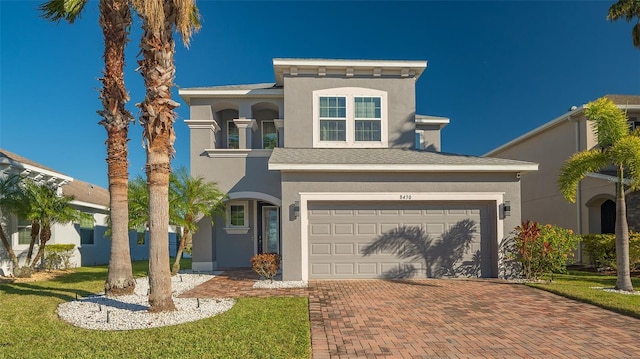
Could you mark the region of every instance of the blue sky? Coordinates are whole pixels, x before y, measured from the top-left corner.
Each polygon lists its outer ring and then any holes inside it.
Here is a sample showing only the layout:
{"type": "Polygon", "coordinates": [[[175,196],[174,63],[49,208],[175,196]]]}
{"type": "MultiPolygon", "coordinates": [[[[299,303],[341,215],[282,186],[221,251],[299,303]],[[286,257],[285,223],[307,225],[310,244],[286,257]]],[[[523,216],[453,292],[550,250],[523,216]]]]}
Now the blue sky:
{"type": "MultiPolygon", "coordinates": [[[[228,2],[199,0],[198,4],[203,18],[203,28],[193,37],[191,48],[176,45],[177,86],[188,87],[274,82],[272,59],[278,57],[309,58],[428,60],[428,67],[417,83],[417,113],[449,117],[452,121],[442,132],[443,151],[474,155],[480,155],[564,113],[573,105],[580,105],[608,93],[640,95],[640,50],[634,49],[631,40],[631,23],[606,21],[606,12],[613,1],[502,1],[330,2],[294,1],[228,2]]],[[[49,23],[36,12],[39,1],[10,1],[0,0],[0,146],[76,178],[106,187],[106,131],[98,123],[98,93],[102,62],[102,34],[98,25],[97,0],[91,1],[80,19],[74,25],[49,23]]],[[[126,84],[132,96],[128,108],[136,115],[135,103],[144,99],[143,78],[135,72],[141,23],[135,19],[127,53],[126,84]]],[[[175,92],[174,98],[183,104],[178,110],[175,167],[189,165],[189,132],[183,121],[189,117],[188,108],[175,92]]],[[[143,174],[145,160],[140,124],[130,127],[130,174],[143,174]]]]}

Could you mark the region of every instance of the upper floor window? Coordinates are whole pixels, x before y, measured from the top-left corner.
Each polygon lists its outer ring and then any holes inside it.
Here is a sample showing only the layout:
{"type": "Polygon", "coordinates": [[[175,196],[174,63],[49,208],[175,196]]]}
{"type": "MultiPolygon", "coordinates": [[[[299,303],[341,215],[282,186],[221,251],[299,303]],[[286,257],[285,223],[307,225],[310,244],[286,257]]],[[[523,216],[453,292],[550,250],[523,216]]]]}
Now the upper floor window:
{"type": "Polygon", "coordinates": [[[383,91],[363,88],[336,88],[334,89],[318,90],[313,93],[314,120],[313,127],[313,139],[314,147],[387,147],[387,93],[383,91]]]}
{"type": "Polygon", "coordinates": [[[278,137],[276,127],[274,121],[262,121],[262,144],[264,149],[272,149],[278,147],[278,137]]]}
{"type": "Polygon", "coordinates": [[[227,148],[230,149],[239,149],[239,132],[238,128],[235,123],[231,120],[227,122],[227,148]]]}

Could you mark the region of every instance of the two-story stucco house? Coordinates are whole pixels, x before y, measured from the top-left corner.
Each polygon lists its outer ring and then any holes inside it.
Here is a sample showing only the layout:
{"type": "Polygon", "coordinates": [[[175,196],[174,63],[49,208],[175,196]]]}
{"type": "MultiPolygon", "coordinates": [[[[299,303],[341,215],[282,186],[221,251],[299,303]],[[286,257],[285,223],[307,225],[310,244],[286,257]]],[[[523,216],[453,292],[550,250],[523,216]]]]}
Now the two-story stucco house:
{"type": "Polygon", "coordinates": [[[520,174],[537,170],[537,163],[440,153],[440,130],[450,122],[448,118],[417,115],[415,86],[426,67],[426,61],[336,60],[320,59],[273,59],[276,83],[179,89],[179,95],[190,105],[190,119],[185,121],[190,129],[190,158],[192,175],[215,181],[228,196],[225,217],[216,218],[213,225],[207,218],[201,221],[193,242],[193,269],[202,271],[232,267],[248,267],[250,258],[257,253],[277,252],[282,255],[283,280],[423,276],[497,276],[499,265],[498,247],[507,234],[520,223],[520,174]]]}
{"type": "MultiPolygon", "coordinates": [[[[615,170],[588,174],[586,178],[579,183],[577,194],[576,203],[571,203],[563,199],[557,184],[562,166],[573,153],[597,147],[597,139],[591,124],[584,115],[585,105],[574,107],[556,118],[489,152],[485,156],[531,161],[539,163],[539,170],[522,178],[522,219],[554,224],[582,233],[613,233],[615,224],[615,187],[616,175],[615,170]]],[[[640,128],[640,96],[622,95],[604,95],[627,113],[630,129],[640,128]]],[[[628,194],[627,203],[629,225],[632,230],[640,231],[640,195],[636,192],[628,194]]]]}

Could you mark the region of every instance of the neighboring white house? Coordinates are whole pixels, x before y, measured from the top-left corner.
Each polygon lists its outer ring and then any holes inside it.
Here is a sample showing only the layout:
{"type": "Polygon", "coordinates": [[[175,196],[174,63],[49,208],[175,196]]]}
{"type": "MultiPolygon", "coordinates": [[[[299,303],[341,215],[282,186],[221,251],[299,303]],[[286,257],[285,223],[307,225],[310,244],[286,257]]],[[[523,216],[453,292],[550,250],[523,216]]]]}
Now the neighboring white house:
{"type": "MultiPolygon", "coordinates": [[[[109,193],[107,189],[68,176],[4,149],[0,149],[0,176],[5,176],[12,173],[18,173],[38,181],[52,184],[58,187],[59,194],[74,196],[72,204],[77,210],[93,215],[93,221],[86,221],[79,223],[55,224],[52,229],[52,236],[48,244],[74,244],[76,248],[72,260],[73,266],[101,265],[109,262],[111,244],[109,238],[105,235],[108,225],[107,221],[109,201],[109,193]]],[[[22,264],[27,253],[30,237],[30,222],[22,220],[11,214],[3,213],[4,221],[3,226],[15,252],[22,264]]],[[[148,234],[130,231],[130,245],[132,260],[142,260],[148,258],[148,234]]],[[[12,265],[3,246],[0,246],[0,274],[6,274],[12,271],[12,265]]],[[[170,241],[175,248],[175,233],[170,233],[170,241]]]]}

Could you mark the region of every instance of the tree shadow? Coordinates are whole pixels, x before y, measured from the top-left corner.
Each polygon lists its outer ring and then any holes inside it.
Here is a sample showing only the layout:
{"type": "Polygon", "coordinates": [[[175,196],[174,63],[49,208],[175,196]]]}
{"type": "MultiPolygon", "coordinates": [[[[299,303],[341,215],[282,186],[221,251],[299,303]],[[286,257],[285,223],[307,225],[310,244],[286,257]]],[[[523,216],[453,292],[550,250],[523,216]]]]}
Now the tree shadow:
{"type": "Polygon", "coordinates": [[[12,283],[8,284],[0,284],[0,291],[6,294],[25,295],[30,295],[46,297],[55,297],[65,301],[70,301],[80,297],[92,296],[96,294],[89,291],[78,289],[54,287],[45,286],[28,283],[12,283]]]}
{"type": "Polygon", "coordinates": [[[499,278],[506,279],[517,279],[522,278],[522,267],[517,257],[518,255],[514,234],[512,233],[509,237],[504,239],[500,244],[498,249],[499,261],[499,265],[498,269],[499,273],[499,278]]]}
{"type": "Polygon", "coordinates": [[[391,230],[381,235],[372,243],[364,248],[362,252],[363,256],[370,256],[382,252],[391,253],[400,259],[404,259],[409,262],[383,272],[383,278],[390,279],[404,279],[413,277],[423,273],[427,277],[480,277],[482,260],[480,251],[469,253],[476,233],[476,221],[469,219],[465,219],[458,222],[442,235],[440,239],[435,239],[431,236],[420,226],[402,226],[391,230]],[[417,262],[425,265],[417,267],[417,262]]]}

